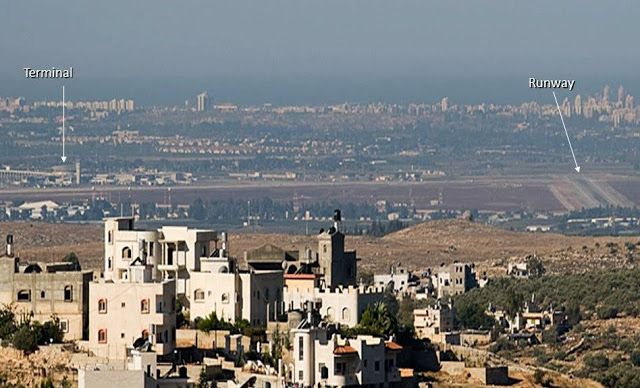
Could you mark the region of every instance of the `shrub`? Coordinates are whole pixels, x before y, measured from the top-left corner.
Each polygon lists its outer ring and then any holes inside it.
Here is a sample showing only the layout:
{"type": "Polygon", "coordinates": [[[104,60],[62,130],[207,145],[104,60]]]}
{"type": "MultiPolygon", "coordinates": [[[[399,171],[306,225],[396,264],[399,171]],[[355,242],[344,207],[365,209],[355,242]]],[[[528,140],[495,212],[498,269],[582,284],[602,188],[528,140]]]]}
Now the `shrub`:
{"type": "Polygon", "coordinates": [[[597,307],[596,313],[598,318],[601,319],[605,319],[603,320],[615,318],[618,316],[618,310],[616,307],[610,306],[602,306],[598,308],[597,307]]]}
{"type": "Polygon", "coordinates": [[[36,334],[29,325],[21,325],[12,336],[12,343],[15,348],[22,351],[27,352],[31,352],[37,350],[37,339],[36,334]]]}
{"type": "Polygon", "coordinates": [[[589,354],[584,357],[584,362],[586,366],[592,369],[604,369],[608,368],[609,364],[609,360],[607,356],[601,352],[597,352],[599,353],[589,354]]]}
{"type": "Polygon", "coordinates": [[[640,352],[639,350],[635,350],[631,353],[630,358],[630,360],[634,366],[640,366],[640,352]]]}

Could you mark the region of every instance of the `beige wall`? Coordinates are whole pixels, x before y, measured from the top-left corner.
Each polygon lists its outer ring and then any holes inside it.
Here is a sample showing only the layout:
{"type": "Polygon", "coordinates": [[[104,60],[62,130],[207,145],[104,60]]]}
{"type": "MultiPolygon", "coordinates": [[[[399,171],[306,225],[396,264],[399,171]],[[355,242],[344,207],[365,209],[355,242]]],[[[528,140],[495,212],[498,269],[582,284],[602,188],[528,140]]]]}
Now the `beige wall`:
{"type": "Polygon", "coordinates": [[[0,304],[15,304],[17,315],[33,313],[33,319],[42,322],[50,320],[52,316],[56,315],[67,329],[65,335],[65,340],[83,340],[83,334],[88,328],[88,303],[87,296],[89,283],[93,277],[93,273],[89,271],[65,271],[50,273],[45,272],[45,264],[39,264],[44,271],[40,273],[16,273],[16,258],[1,257],[0,262],[0,304]],[[19,291],[26,291],[31,297],[26,301],[18,301],[18,295],[19,291]],[[65,300],[65,287],[70,287],[71,295],[70,300],[65,300]]]}
{"type": "Polygon", "coordinates": [[[155,351],[160,355],[170,354],[175,348],[175,281],[147,283],[114,283],[101,281],[90,283],[90,291],[89,314],[90,318],[89,333],[89,350],[93,352],[98,356],[116,359],[124,359],[126,354],[126,348],[131,346],[136,339],[141,337],[143,331],[147,330],[155,351]],[[107,343],[99,343],[98,334],[101,329],[107,329],[107,343]],[[142,313],[140,304],[143,299],[149,299],[149,313],[142,313]],[[98,304],[101,299],[107,300],[107,312],[103,313],[99,311],[98,304]],[[153,333],[152,325],[156,325],[156,334],[153,333]]]}

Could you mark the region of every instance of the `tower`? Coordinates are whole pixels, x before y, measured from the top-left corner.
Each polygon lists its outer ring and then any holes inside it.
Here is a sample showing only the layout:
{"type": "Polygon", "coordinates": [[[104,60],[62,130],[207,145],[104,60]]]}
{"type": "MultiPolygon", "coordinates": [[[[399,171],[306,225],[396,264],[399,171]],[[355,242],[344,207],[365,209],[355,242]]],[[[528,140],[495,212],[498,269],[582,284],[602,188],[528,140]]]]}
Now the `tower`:
{"type": "Polygon", "coordinates": [[[341,230],[342,224],[341,214],[340,210],[336,209],[333,217],[334,225],[327,231],[322,230],[318,236],[318,262],[321,273],[324,277],[325,285],[329,287],[356,285],[356,252],[345,252],[344,246],[345,237],[341,230]]]}
{"type": "Polygon", "coordinates": [[[203,112],[207,110],[208,110],[209,105],[209,101],[208,94],[205,92],[198,94],[196,98],[196,111],[199,112],[203,112]]]}

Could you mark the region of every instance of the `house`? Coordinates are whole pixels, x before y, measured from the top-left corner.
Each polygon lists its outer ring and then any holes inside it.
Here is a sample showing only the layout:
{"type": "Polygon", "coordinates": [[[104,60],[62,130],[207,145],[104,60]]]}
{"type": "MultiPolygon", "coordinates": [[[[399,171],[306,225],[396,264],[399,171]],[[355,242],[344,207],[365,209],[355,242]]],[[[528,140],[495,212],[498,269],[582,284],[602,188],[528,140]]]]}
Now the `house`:
{"type": "Polygon", "coordinates": [[[127,276],[123,279],[109,280],[99,279],[89,284],[89,340],[87,346],[89,350],[99,357],[106,357],[110,359],[126,359],[129,350],[143,343],[148,343],[160,357],[172,354],[176,344],[176,284],[174,279],[152,279],[152,266],[137,259],[129,265],[127,276]]]}
{"type": "Polygon", "coordinates": [[[105,280],[127,280],[131,263],[136,260],[150,267],[150,280],[173,279],[176,285],[176,295],[186,309],[190,311],[190,319],[204,317],[213,312],[222,317],[233,322],[244,318],[255,325],[264,325],[270,317],[274,317],[282,305],[282,269],[261,268],[239,269],[235,259],[229,257],[227,236],[224,232],[219,237],[217,231],[173,226],[164,226],[156,230],[140,230],[135,228],[133,217],[122,217],[105,219],[105,280]]]}
{"type": "Polygon", "coordinates": [[[6,246],[4,255],[0,255],[0,304],[7,305],[15,305],[17,315],[26,314],[31,315],[33,320],[43,322],[50,320],[53,315],[58,316],[65,340],[79,340],[87,338],[89,325],[88,320],[89,303],[88,299],[89,285],[93,278],[93,271],[81,271],[75,263],[21,263],[19,258],[14,255],[13,247],[14,241],[12,234],[6,237],[6,246]]]}
{"type": "Polygon", "coordinates": [[[397,355],[403,348],[393,341],[367,335],[359,335],[352,338],[346,338],[334,332],[331,327],[321,323],[319,316],[313,309],[313,303],[308,303],[307,308],[308,315],[292,333],[293,337],[293,372],[290,380],[302,387],[329,386],[395,387],[400,385],[401,381],[400,371],[397,366],[397,355]]]}
{"type": "Polygon", "coordinates": [[[427,338],[436,343],[445,343],[445,339],[446,335],[454,330],[455,314],[455,309],[452,304],[448,303],[437,302],[434,306],[430,306],[424,309],[416,309],[413,311],[414,317],[414,326],[417,338],[427,338]]]}
{"type": "Polygon", "coordinates": [[[453,296],[462,294],[474,288],[478,287],[478,283],[474,264],[454,262],[448,265],[442,265],[439,269],[436,275],[436,281],[433,281],[437,288],[437,294],[438,298],[442,298],[446,296],[453,296]]]}

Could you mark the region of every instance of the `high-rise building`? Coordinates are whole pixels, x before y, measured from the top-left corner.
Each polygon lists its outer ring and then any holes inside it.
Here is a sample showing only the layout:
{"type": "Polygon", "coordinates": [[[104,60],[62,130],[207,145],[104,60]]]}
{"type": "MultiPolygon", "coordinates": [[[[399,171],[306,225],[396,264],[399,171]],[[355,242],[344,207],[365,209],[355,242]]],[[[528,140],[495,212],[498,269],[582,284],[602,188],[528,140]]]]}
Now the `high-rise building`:
{"type": "Polygon", "coordinates": [[[208,96],[209,95],[205,92],[198,94],[196,98],[196,111],[198,112],[202,112],[208,110],[209,101],[208,96]]]}
{"type": "Polygon", "coordinates": [[[445,112],[448,110],[449,102],[448,97],[444,97],[441,101],[441,109],[444,113],[445,112]]]}
{"type": "Polygon", "coordinates": [[[626,97],[625,104],[625,108],[630,110],[634,109],[634,97],[631,95],[627,95],[626,97]]]}
{"type": "Polygon", "coordinates": [[[624,87],[621,84],[618,89],[617,96],[617,102],[620,104],[624,103],[625,93],[624,87]]]}
{"type": "Polygon", "coordinates": [[[605,105],[608,103],[609,99],[610,91],[610,87],[609,85],[605,85],[603,91],[603,93],[602,100],[605,105]]]}
{"type": "Polygon", "coordinates": [[[576,95],[574,102],[574,111],[576,115],[581,115],[582,113],[582,106],[581,97],[578,93],[578,95],[576,95]]]}

